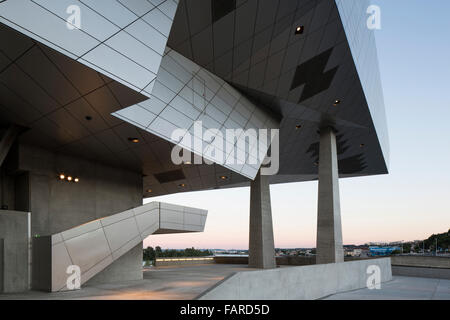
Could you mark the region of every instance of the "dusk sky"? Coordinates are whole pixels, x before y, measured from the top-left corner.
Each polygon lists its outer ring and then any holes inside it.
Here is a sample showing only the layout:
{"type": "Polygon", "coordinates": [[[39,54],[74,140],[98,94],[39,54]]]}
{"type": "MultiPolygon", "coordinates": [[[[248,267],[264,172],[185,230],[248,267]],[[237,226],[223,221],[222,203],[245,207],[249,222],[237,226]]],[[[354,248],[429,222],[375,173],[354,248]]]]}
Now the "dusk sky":
{"type": "MultiPolygon", "coordinates": [[[[340,180],[341,208],[344,244],[361,244],[367,242],[423,239],[434,233],[446,232],[450,227],[450,101],[446,94],[450,93],[449,73],[450,69],[450,0],[425,1],[421,0],[377,0],[371,2],[381,7],[381,30],[375,30],[390,139],[390,175],[345,179],[340,180]]],[[[179,194],[152,198],[151,201],[160,201],[201,208],[209,210],[205,232],[193,234],[154,235],[144,240],[144,246],[160,246],[164,248],[179,248],[194,247],[199,248],[248,249],[249,188],[230,189],[179,194]]],[[[276,247],[316,247],[317,182],[271,185],[272,212],[276,247]]]]}

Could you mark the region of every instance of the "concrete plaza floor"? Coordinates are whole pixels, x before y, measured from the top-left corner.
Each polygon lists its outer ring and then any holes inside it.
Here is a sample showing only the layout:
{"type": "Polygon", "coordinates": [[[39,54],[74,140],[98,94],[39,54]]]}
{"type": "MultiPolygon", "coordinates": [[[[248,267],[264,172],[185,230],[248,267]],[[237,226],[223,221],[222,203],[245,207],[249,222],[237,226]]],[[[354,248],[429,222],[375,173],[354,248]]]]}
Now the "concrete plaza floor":
{"type": "MultiPolygon", "coordinates": [[[[255,270],[242,265],[207,264],[207,265],[159,267],[145,270],[143,280],[91,286],[85,286],[81,290],[69,292],[50,293],[33,291],[25,293],[0,295],[0,300],[22,299],[29,300],[58,300],[75,299],[98,300],[151,300],[194,299],[201,293],[234,272],[255,270]]],[[[420,299],[424,300],[435,299],[443,299],[450,300],[450,280],[393,276],[393,280],[383,284],[380,290],[361,289],[329,296],[324,299],[337,300],[385,300],[394,299],[398,300],[411,299],[420,299]]]]}
{"type": "Polygon", "coordinates": [[[450,300],[450,280],[440,279],[394,276],[392,281],[381,284],[381,288],[378,290],[371,290],[366,288],[332,295],[325,298],[325,300],[450,300]]]}
{"type": "Polygon", "coordinates": [[[92,286],[85,286],[80,290],[68,292],[47,293],[43,292],[33,291],[25,293],[0,295],[0,300],[5,299],[59,300],[74,299],[99,300],[194,300],[198,295],[234,272],[255,270],[243,265],[236,265],[206,264],[205,265],[185,266],[158,267],[144,270],[144,280],[112,283],[92,286]]]}

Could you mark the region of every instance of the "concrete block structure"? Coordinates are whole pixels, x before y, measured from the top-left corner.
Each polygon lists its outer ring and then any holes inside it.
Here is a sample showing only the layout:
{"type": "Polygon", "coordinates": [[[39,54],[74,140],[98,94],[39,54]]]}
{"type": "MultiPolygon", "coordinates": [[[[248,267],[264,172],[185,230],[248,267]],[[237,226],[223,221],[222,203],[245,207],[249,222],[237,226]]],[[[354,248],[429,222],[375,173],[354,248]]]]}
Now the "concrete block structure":
{"type": "MultiPolygon", "coordinates": [[[[148,215],[137,213],[145,198],[176,193],[250,186],[251,192],[249,246],[251,267],[274,268],[274,244],[270,197],[270,184],[319,180],[319,194],[317,242],[317,263],[333,264],[342,262],[342,235],[338,179],[388,173],[389,143],[374,35],[365,22],[369,0],[251,0],[245,1],[199,0],[59,0],[7,0],[0,2],[0,64],[0,199],[2,212],[16,211],[18,216],[28,215],[32,259],[20,256],[20,267],[37,270],[32,278],[36,287],[48,290],[63,290],[66,264],[78,261],[87,281],[113,281],[127,276],[138,278],[142,252],[137,249],[144,238],[152,233],[202,231],[205,221],[200,213],[162,214],[158,229],[143,230],[140,220],[148,215]],[[109,239],[108,222],[123,217],[113,239],[109,239]],[[85,244],[89,236],[94,238],[92,247],[85,244]]],[[[11,254],[8,250],[10,235],[0,227],[0,237],[3,241],[3,275],[11,254]]],[[[4,291],[25,290],[27,280],[10,287],[2,277],[4,291]]]]}
{"type": "Polygon", "coordinates": [[[306,300],[319,299],[334,294],[368,287],[367,278],[367,271],[369,267],[376,267],[379,271],[379,277],[370,284],[374,286],[392,280],[392,275],[390,258],[378,259],[322,264],[277,269],[260,271],[238,272],[225,279],[199,296],[198,300],[306,300]]]}

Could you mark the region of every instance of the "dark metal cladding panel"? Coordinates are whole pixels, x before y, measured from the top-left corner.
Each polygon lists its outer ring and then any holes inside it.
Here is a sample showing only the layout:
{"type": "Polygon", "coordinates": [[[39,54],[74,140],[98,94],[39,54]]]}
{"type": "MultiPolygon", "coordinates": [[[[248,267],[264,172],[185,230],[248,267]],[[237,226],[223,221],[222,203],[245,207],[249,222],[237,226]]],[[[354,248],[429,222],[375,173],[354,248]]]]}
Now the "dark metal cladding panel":
{"type": "Polygon", "coordinates": [[[182,170],[174,170],[165,172],[162,173],[154,174],[155,178],[157,179],[159,183],[166,183],[181,180],[185,179],[185,176],[182,170]]]}

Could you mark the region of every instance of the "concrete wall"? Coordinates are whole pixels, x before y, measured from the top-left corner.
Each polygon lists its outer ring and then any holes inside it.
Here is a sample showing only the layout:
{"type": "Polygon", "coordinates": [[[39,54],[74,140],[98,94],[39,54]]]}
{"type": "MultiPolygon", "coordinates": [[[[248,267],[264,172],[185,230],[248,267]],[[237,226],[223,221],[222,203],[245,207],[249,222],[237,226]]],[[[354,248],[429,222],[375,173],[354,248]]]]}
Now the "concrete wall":
{"type": "Polygon", "coordinates": [[[423,267],[446,268],[450,269],[450,257],[430,256],[392,256],[391,258],[393,266],[404,266],[423,267]]]}
{"type": "Polygon", "coordinates": [[[276,262],[277,260],[277,265],[293,265],[297,266],[310,265],[316,264],[316,257],[314,256],[284,256],[282,257],[277,257],[276,262]]]}
{"type": "Polygon", "coordinates": [[[445,279],[450,280],[450,268],[434,268],[420,267],[402,266],[398,266],[392,265],[392,271],[393,275],[398,276],[420,277],[424,278],[428,278],[445,279]]]}
{"type": "Polygon", "coordinates": [[[142,266],[143,256],[143,246],[142,242],[136,246],[98,274],[92,278],[85,284],[86,286],[109,283],[124,281],[135,280],[142,280],[143,278],[142,266]]]}
{"type": "Polygon", "coordinates": [[[224,300],[273,300],[278,299],[282,300],[289,299],[295,300],[308,299],[318,299],[335,293],[348,291],[366,287],[368,278],[367,269],[369,265],[378,265],[381,271],[381,283],[392,280],[391,263],[390,258],[377,259],[346,262],[341,263],[310,265],[311,266],[290,267],[280,268],[269,270],[238,272],[221,282],[198,297],[201,300],[209,300],[213,299],[224,300]]]}
{"type": "Polygon", "coordinates": [[[215,256],[214,259],[215,263],[220,264],[248,264],[248,257],[243,257],[225,256],[215,256]]]}
{"type": "MultiPolygon", "coordinates": [[[[295,266],[312,265],[316,264],[316,256],[277,256],[276,261],[277,265],[281,266],[285,265],[295,266]]],[[[232,256],[215,256],[214,261],[219,264],[248,264],[248,257],[244,256],[240,257],[232,256]]],[[[374,259],[379,259],[374,257],[367,257],[363,258],[357,257],[345,257],[343,261],[354,261],[374,259]]]]}
{"type": "MultiPolygon", "coordinates": [[[[281,265],[288,265],[295,266],[310,265],[315,264],[315,256],[284,256],[280,257],[276,257],[276,264],[280,266],[281,265]]],[[[222,264],[248,264],[248,257],[244,256],[243,257],[229,256],[215,256],[214,259],[215,263],[222,264]]]]}
{"type": "Polygon", "coordinates": [[[32,283],[31,287],[35,290],[51,291],[52,267],[51,236],[44,236],[42,237],[32,238],[32,283]]]}
{"type": "Polygon", "coordinates": [[[30,172],[27,178],[29,182],[29,206],[32,213],[32,235],[51,235],[105,216],[109,215],[142,205],[142,178],[141,174],[111,167],[79,158],[53,153],[37,147],[25,145],[19,145],[18,168],[20,172],[30,172]],[[60,181],[58,177],[60,173],[80,178],[80,183],[70,183],[66,181],[60,181]]]}
{"type": "Polygon", "coordinates": [[[450,279],[450,257],[438,256],[394,256],[391,258],[392,262],[392,271],[394,275],[403,276],[420,277],[431,278],[446,279],[450,279]]]}
{"type": "Polygon", "coordinates": [[[30,213],[0,210],[0,238],[4,239],[3,251],[3,288],[5,293],[14,292],[20,292],[28,290],[30,286],[30,279],[31,275],[30,266],[30,213]]]}
{"type": "MultiPolygon", "coordinates": [[[[7,205],[9,209],[20,210],[31,212],[31,229],[27,236],[43,236],[55,234],[109,215],[142,205],[142,175],[138,173],[103,165],[89,160],[54,153],[38,147],[21,144],[17,144],[11,152],[0,171],[0,182],[1,204],[7,205]],[[58,180],[60,173],[80,178],[80,182],[76,183],[58,180]]],[[[11,291],[22,291],[28,289],[28,282],[32,275],[24,275],[31,270],[30,259],[25,257],[18,245],[10,243],[11,230],[16,230],[16,234],[21,237],[24,231],[16,229],[22,227],[23,221],[14,227],[6,228],[4,223],[0,223],[0,238],[5,238],[5,290],[11,291]],[[7,237],[3,232],[10,232],[7,237]],[[11,272],[16,275],[10,277],[11,272]]],[[[33,268],[40,276],[33,279],[33,287],[47,290],[46,285],[51,274],[43,270],[51,270],[48,265],[52,259],[40,259],[35,254],[36,262],[33,268]]],[[[133,274],[137,268],[141,268],[142,258],[131,254],[121,260],[124,265],[118,269],[128,270],[133,274]]],[[[36,241],[36,254],[42,255],[43,250],[36,241]]],[[[111,270],[110,274],[118,274],[111,270]]],[[[103,277],[108,278],[107,274],[103,277]]]]}

